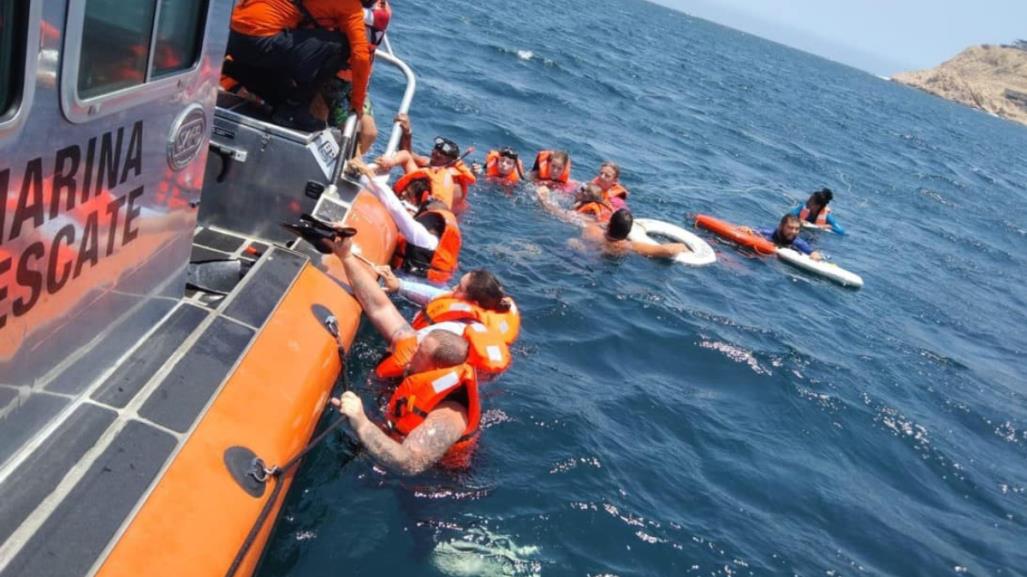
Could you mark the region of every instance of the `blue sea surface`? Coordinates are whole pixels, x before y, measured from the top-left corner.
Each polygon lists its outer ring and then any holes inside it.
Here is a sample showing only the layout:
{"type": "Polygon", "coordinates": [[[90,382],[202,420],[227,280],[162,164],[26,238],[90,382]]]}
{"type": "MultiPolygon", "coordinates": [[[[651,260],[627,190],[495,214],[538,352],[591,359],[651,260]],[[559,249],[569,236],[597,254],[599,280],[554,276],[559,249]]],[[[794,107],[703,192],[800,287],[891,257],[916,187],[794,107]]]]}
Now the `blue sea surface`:
{"type": "MultiPolygon", "coordinates": [[[[485,427],[471,470],[404,480],[375,470],[365,456],[355,460],[342,433],[314,452],[301,469],[262,565],[261,576],[508,575],[580,576],[755,575],[1027,576],[1027,256],[1027,129],[826,60],[637,0],[454,2],[395,2],[393,47],[418,73],[419,85],[412,112],[416,146],[424,151],[437,133],[484,151],[509,144],[529,160],[539,148],[564,148],[572,152],[575,178],[590,179],[603,159],[620,162],[635,214],[691,226],[692,215],[706,212],[737,223],[770,226],[820,186],[835,190],[834,212],[850,234],[816,236],[815,246],[866,280],[863,291],[851,291],[712,239],[719,261],[704,268],[576,252],[566,241],[580,232],[542,211],[529,191],[478,185],[463,220],[462,268],[488,267],[497,273],[522,308],[524,328],[510,372],[485,387],[485,427]]],[[[384,345],[366,326],[352,352],[350,376],[370,411],[381,391],[367,378],[384,345]]],[[[402,88],[398,75],[380,63],[372,91],[381,124],[385,124],[402,88]]]]}

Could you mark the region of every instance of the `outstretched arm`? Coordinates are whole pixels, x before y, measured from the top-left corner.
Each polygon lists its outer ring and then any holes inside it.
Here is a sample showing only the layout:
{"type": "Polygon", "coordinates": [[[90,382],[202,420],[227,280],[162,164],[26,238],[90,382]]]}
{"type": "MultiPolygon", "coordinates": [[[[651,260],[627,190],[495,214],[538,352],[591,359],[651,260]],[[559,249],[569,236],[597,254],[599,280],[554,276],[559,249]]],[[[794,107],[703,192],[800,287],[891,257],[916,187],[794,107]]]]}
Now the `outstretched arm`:
{"type": "Polygon", "coordinates": [[[536,195],[541,206],[547,211],[561,220],[572,224],[583,225],[587,224],[584,218],[576,212],[564,209],[552,200],[550,196],[551,192],[549,188],[545,186],[541,186],[536,189],[536,195]]]}
{"type": "Polygon", "coordinates": [[[644,256],[652,258],[673,258],[679,254],[688,250],[687,246],[682,243],[654,244],[635,242],[631,241],[631,246],[634,251],[644,256]]]}
{"type": "Polygon", "coordinates": [[[354,159],[349,162],[351,167],[361,172],[366,178],[367,189],[381,202],[406,240],[413,245],[429,250],[436,250],[439,238],[433,235],[406,210],[392,191],[385,188],[375,179],[375,174],[368,166],[358,159],[354,159]]]}
{"type": "Polygon", "coordinates": [[[829,226],[833,232],[839,235],[845,235],[845,231],[843,227],[838,223],[833,214],[829,213],[826,218],[829,226]]]}
{"type": "Polygon", "coordinates": [[[352,239],[347,238],[341,241],[333,241],[333,251],[341,260],[354,295],[372,324],[389,343],[393,344],[402,338],[416,333],[402,316],[378,284],[376,276],[351,253],[352,239]]]}
{"type": "Polygon", "coordinates": [[[459,439],[467,425],[466,413],[462,406],[453,402],[443,402],[430,412],[422,424],[417,427],[400,443],[390,437],[365,416],[360,398],[351,392],[346,392],[338,399],[332,399],[332,403],[348,418],[355,433],[373,459],[390,471],[407,476],[420,474],[438,462],[459,439]]]}
{"type": "Polygon", "coordinates": [[[430,160],[426,157],[420,156],[409,150],[400,150],[389,156],[384,156],[376,160],[377,164],[387,171],[397,166],[403,167],[404,173],[412,172],[424,166],[427,166],[430,160]]]}

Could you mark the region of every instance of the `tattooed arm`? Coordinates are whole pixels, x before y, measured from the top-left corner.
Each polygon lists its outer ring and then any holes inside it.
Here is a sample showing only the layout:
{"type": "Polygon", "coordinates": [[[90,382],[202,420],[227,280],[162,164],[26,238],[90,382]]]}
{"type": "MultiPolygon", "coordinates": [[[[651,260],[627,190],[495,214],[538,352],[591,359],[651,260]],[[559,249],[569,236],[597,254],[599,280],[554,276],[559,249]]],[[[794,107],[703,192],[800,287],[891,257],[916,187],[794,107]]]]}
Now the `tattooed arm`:
{"type": "Polygon", "coordinates": [[[430,412],[423,423],[416,428],[400,443],[390,437],[365,416],[360,398],[351,392],[346,392],[338,399],[332,399],[332,404],[338,407],[348,418],[358,438],[375,461],[390,471],[407,476],[420,474],[438,462],[452,445],[458,441],[467,425],[466,411],[459,403],[443,402],[430,412]]]}

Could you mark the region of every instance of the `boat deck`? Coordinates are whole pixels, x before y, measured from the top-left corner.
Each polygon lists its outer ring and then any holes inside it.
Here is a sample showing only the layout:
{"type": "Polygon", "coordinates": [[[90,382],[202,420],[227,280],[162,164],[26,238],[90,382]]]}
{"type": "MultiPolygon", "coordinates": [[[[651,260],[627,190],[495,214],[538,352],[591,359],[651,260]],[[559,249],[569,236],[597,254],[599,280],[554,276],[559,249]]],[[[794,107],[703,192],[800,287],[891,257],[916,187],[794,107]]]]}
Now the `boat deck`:
{"type": "MultiPolygon", "coordinates": [[[[310,258],[306,255],[280,246],[210,228],[199,228],[194,238],[192,260],[237,259],[254,263],[225,296],[191,289],[145,334],[129,335],[133,342],[119,362],[94,378],[77,370],[83,363],[73,363],[46,382],[32,387],[0,387],[0,436],[8,440],[4,448],[24,449],[15,455],[0,455],[0,462],[14,457],[0,490],[0,577],[78,577],[91,574],[170,462],[310,258]]],[[[117,329],[110,334],[119,334],[117,345],[123,346],[125,339],[117,329]]]]}

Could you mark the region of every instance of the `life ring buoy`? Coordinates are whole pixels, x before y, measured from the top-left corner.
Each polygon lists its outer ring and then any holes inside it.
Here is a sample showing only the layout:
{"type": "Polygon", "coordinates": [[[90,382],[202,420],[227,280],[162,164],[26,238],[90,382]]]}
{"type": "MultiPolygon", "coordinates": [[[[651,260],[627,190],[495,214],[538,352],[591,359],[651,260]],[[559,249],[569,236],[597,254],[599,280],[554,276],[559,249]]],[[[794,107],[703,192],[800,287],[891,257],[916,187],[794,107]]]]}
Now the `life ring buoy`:
{"type": "Polygon", "coordinates": [[[638,218],[634,222],[628,238],[632,241],[649,244],[661,244],[649,235],[660,235],[682,243],[688,247],[690,252],[681,253],[673,259],[677,262],[692,266],[704,266],[716,262],[716,255],[711,246],[702,239],[693,233],[673,224],[654,219],[638,218]]]}

